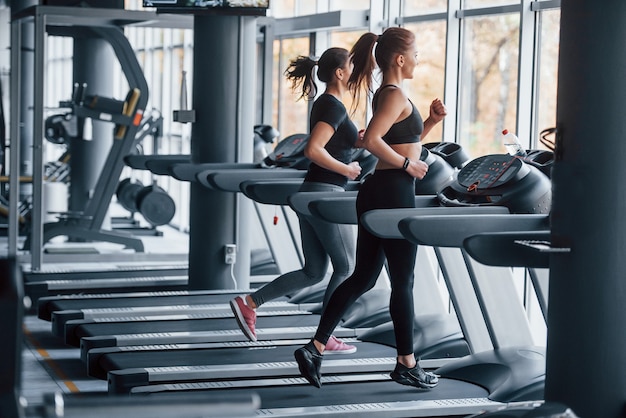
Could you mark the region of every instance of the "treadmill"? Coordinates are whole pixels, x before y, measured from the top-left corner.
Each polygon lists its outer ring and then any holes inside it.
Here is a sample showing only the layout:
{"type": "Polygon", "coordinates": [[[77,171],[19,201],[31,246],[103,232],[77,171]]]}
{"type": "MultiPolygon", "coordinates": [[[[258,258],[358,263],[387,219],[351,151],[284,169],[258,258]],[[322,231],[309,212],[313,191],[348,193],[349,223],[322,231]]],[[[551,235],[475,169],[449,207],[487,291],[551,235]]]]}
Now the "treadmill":
{"type": "MultiPolygon", "coordinates": [[[[165,381],[164,373],[169,373],[172,380],[172,369],[174,369],[174,374],[180,379],[186,376],[192,379],[198,379],[201,372],[212,374],[214,378],[219,371],[214,368],[205,371],[206,367],[202,368],[180,367],[165,367],[156,367],[146,368],[149,370],[131,370],[127,369],[118,371],[113,371],[109,373],[109,381],[112,388],[123,388],[124,384],[122,378],[128,377],[127,381],[129,380],[137,382],[140,378],[138,376],[145,376],[151,373],[153,379],[157,379],[156,382],[165,381]]],[[[392,356],[389,360],[385,361],[377,357],[378,361],[383,361],[382,370],[387,371],[395,364],[395,357],[392,356]]],[[[287,348],[287,355],[291,358],[294,347],[292,346],[287,348]]],[[[360,348],[361,356],[363,355],[365,344],[373,345],[370,343],[359,343],[362,344],[360,348]]],[[[200,355],[200,361],[206,363],[207,355],[200,355]]],[[[298,370],[292,361],[290,366],[293,371],[298,370]]],[[[378,344],[373,344],[378,350],[384,345],[378,344]]],[[[174,359],[177,354],[167,354],[170,358],[174,359]]],[[[354,369],[354,364],[347,366],[343,366],[349,369],[354,369]]],[[[347,359],[336,361],[340,363],[345,363],[347,359]]],[[[308,338],[313,330],[308,330],[308,338]]],[[[243,365],[246,370],[251,367],[243,365]]],[[[395,354],[395,350],[391,349],[391,352],[395,354]]],[[[273,373],[281,373],[279,370],[273,373]]],[[[373,361],[369,359],[368,363],[373,361]]],[[[230,355],[235,352],[231,351],[230,355]]],[[[108,356],[109,359],[113,356],[108,356]]],[[[271,359],[274,360],[274,355],[271,359]]],[[[365,369],[361,366],[360,369],[365,369]]],[[[124,357],[117,357],[119,359],[124,357]]]]}
{"type": "MultiPolygon", "coordinates": [[[[133,348],[127,349],[123,347],[90,350],[85,354],[93,377],[103,377],[103,369],[113,369],[109,374],[109,389],[115,393],[127,391],[129,386],[139,384],[142,375],[147,384],[156,378],[156,382],[172,379],[179,381],[184,378],[179,369],[172,374],[172,367],[181,363],[180,357],[198,356],[201,367],[188,367],[190,379],[207,378],[213,379],[251,374],[249,358],[243,354],[248,348],[242,350],[240,355],[233,349],[226,350],[225,357],[236,359],[243,359],[243,363],[227,367],[210,367],[207,363],[209,356],[207,350],[215,349],[215,345],[191,347],[179,344],[176,350],[167,350],[168,347],[152,345],[138,350],[133,348]],[[150,367],[136,368],[142,362],[150,366],[158,363],[159,367],[150,367]],[[135,366],[133,370],[123,370],[125,364],[135,366]]],[[[416,348],[424,357],[433,358],[430,362],[432,368],[441,363],[439,359],[449,357],[459,357],[467,353],[467,346],[461,339],[458,323],[445,320],[431,314],[429,318],[431,326],[429,331],[422,327],[417,330],[419,343],[416,348]]],[[[376,341],[366,342],[355,342],[359,347],[359,356],[372,356],[372,346],[374,356],[367,359],[368,363],[376,364],[377,371],[386,371],[395,364],[394,336],[390,324],[386,323],[375,331],[369,332],[376,341]],[[385,347],[391,357],[380,363],[381,347],[385,347]]],[[[292,361],[293,350],[307,340],[299,341],[284,341],[289,346],[281,347],[282,351],[275,350],[260,352],[262,358],[252,357],[252,362],[256,363],[270,354],[273,361],[284,357],[283,361],[288,361],[287,369],[279,367],[261,367],[262,373],[268,376],[287,373],[298,375],[297,369],[292,361]]],[[[321,196],[337,196],[337,194],[308,192],[292,195],[293,201],[306,206],[305,200],[321,196]]],[[[255,184],[242,184],[241,188],[252,187],[248,192],[261,196],[266,196],[268,184],[255,182],[255,184]]],[[[429,170],[433,179],[437,177],[438,169],[429,170]]],[[[310,327],[304,338],[309,337],[315,327],[310,327]]],[[[349,223],[356,224],[355,212],[349,223]]],[[[387,291],[384,296],[385,306],[389,296],[387,291]]],[[[356,306],[365,298],[360,298],[356,306]]],[[[432,311],[442,310],[443,306],[432,311]]],[[[341,214],[352,211],[340,211],[341,214]]],[[[438,290],[428,289],[432,293],[438,290]]],[[[363,309],[356,309],[357,314],[363,309]]],[[[82,338],[85,343],[89,338],[82,338]]],[[[196,361],[190,357],[189,362],[196,361]]],[[[350,319],[344,322],[345,327],[350,319]]],[[[278,345],[277,340],[271,343],[278,345]]],[[[268,201],[264,198],[256,200],[268,201]]],[[[274,205],[280,202],[272,201],[274,205]]],[[[388,311],[384,317],[388,318],[388,311]]],[[[350,196],[355,197],[354,192],[350,196]]]]}
{"type": "MultiPolygon", "coordinates": [[[[486,273],[494,268],[474,261],[463,249],[463,241],[474,234],[509,231],[544,231],[549,228],[549,216],[551,189],[548,177],[530,164],[506,155],[488,155],[475,160],[458,174],[458,181],[449,189],[442,191],[441,200],[457,207],[470,206],[481,200],[486,207],[497,197],[499,203],[507,206],[513,214],[503,215],[410,216],[400,220],[398,227],[405,238],[420,245],[433,245],[455,250],[465,261],[470,269],[486,273]],[[492,172],[492,177],[483,178],[481,172],[492,172]],[[479,178],[484,183],[473,189],[479,178]]],[[[476,274],[472,276],[472,285],[476,289],[480,309],[486,319],[492,347],[482,350],[476,350],[469,356],[448,364],[436,371],[444,377],[458,378],[491,388],[490,399],[503,401],[509,399],[542,399],[545,374],[545,347],[529,345],[530,338],[520,338],[520,324],[524,318],[514,319],[510,303],[513,294],[508,296],[500,287],[504,282],[493,275],[476,274]]]]}
{"type": "MultiPolygon", "coordinates": [[[[226,381],[214,382],[208,381],[182,384],[172,383],[133,388],[130,393],[140,394],[188,390],[210,391],[211,396],[219,396],[222,390],[227,390],[231,393],[253,390],[261,396],[261,409],[259,413],[280,416],[305,416],[339,411],[355,415],[368,413],[370,407],[374,410],[373,415],[388,416],[437,416],[464,415],[502,407],[507,402],[534,402],[540,385],[531,384],[527,392],[497,391],[502,386],[507,386],[512,382],[493,379],[491,385],[466,382],[461,376],[446,377],[443,373],[437,388],[427,391],[408,389],[389,381],[388,376],[379,376],[380,381],[372,381],[374,375],[335,375],[327,373],[324,368],[329,360],[325,360],[323,368],[324,376],[321,390],[313,388],[302,379],[269,379],[272,381],[226,381]],[[409,391],[410,401],[402,398],[404,391],[409,391]],[[384,411],[378,406],[380,402],[385,404],[384,411]],[[507,396],[511,398],[499,399],[507,396]]],[[[540,229],[547,219],[545,215],[492,215],[473,215],[484,219],[506,217],[508,223],[516,216],[521,216],[519,223],[515,228],[525,225],[540,229]]],[[[443,229],[447,235],[463,234],[462,223],[456,222],[451,229],[443,229]]],[[[487,363],[483,372],[488,380],[498,374],[498,365],[492,370],[487,363]]],[[[441,224],[428,232],[434,236],[441,232],[444,221],[442,216],[441,224]]],[[[511,182],[508,186],[524,186],[523,177],[511,182]]],[[[421,228],[428,219],[438,215],[423,215],[421,228]]],[[[530,168],[530,177],[536,177],[536,173],[530,168]]],[[[532,357],[533,351],[526,351],[527,355],[532,357]]],[[[448,363],[463,362],[465,358],[448,363]]],[[[544,185],[540,179],[538,187],[544,185]]],[[[528,376],[534,372],[529,369],[528,376]]],[[[437,370],[446,369],[447,365],[437,370]]]]}
{"type": "MultiPolygon", "coordinates": [[[[67,342],[71,344],[76,343],[77,339],[72,339],[71,334],[74,329],[79,328],[89,327],[91,325],[85,321],[67,320],[65,323],[65,328],[68,329],[68,333],[66,336],[67,342]]],[[[81,352],[83,359],[87,359],[91,364],[94,362],[90,361],[98,354],[93,350],[95,354],[91,355],[89,350],[95,345],[85,344],[87,338],[84,338],[81,347],[81,352]]],[[[117,329],[117,326],[112,324],[110,319],[103,319],[99,322],[93,321],[92,326],[96,326],[96,323],[100,323],[110,328],[113,326],[117,329]]],[[[107,338],[100,335],[97,336],[93,335],[94,339],[98,338],[100,343],[105,339],[109,342],[113,340],[112,338],[107,338]]],[[[148,328],[152,327],[143,322],[134,325],[136,326],[139,325],[142,331],[148,328]]],[[[358,304],[355,307],[360,316],[367,309],[361,309],[358,304]]],[[[152,352],[159,352],[158,347],[151,343],[152,352]]],[[[206,347],[195,346],[194,348],[196,353],[201,352],[197,349],[201,348],[205,348],[206,347]]],[[[336,335],[341,336],[344,334],[341,329],[337,331],[336,335]]],[[[172,357],[181,356],[172,350],[172,357]]],[[[280,333],[283,339],[284,330],[275,330],[280,333]]],[[[350,334],[345,334],[355,336],[354,331],[350,331],[346,330],[346,332],[350,332],[350,334]]],[[[453,334],[458,333],[458,330],[451,330],[450,333],[453,334]]],[[[207,327],[202,325],[202,328],[206,334],[207,327]]],[[[97,344],[101,346],[102,344],[99,344],[92,339],[91,343],[97,344]]],[[[316,317],[314,325],[318,324],[317,323],[318,319],[316,317]]],[[[310,335],[311,330],[305,330],[310,335]]],[[[223,335],[219,335],[220,339],[223,339],[223,335]]],[[[197,334],[192,337],[198,338],[197,334]]],[[[52,317],[54,318],[55,314],[53,312],[52,317]]],[[[276,320],[275,322],[271,325],[276,325],[276,320]]],[[[302,334],[303,330],[298,330],[302,334]]],[[[141,354],[136,357],[141,358],[141,354]]],[[[69,318],[70,314],[65,316],[69,318]]],[[[225,176],[229,179],[232,177],[225,176]]],[[[131,321],[123,321],[126,323],[131,321]]],[[[108,333],[105,330],[104,334],[108,333]]],[[[137,351],[142,351],[140,350],[134,350],[137,351]]]]}

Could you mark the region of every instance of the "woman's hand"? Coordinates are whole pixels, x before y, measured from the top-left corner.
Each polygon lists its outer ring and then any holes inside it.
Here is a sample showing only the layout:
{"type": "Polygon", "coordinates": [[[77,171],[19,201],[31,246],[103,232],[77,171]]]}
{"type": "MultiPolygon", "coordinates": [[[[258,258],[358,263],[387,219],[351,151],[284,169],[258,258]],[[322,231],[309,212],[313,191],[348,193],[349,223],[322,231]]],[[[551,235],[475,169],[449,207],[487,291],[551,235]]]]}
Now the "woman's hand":
{"type": "Polygon", "coordinates": [[[355,161],[348,164],[348,171],[346,175],[346,178],[347,176],[349,180],[355,180],[361,173],[362,169],[357,161],[355,161]]]}
{"type": "Polygon", "coordinates": [[[433,100],[430,106],[430,110],[429,115],[430,119],[435,123],[439,122],[447,115],[447,111],[446,107],[441,100],[437,98],[437,99],[433,100]]]}
{"type": "Polygon", "coordinates": [[[428,164],[421,160],[411,161],[406,169],[407,173],[413,177],[420,180],[426,176],[429,167],[428,164]]]}

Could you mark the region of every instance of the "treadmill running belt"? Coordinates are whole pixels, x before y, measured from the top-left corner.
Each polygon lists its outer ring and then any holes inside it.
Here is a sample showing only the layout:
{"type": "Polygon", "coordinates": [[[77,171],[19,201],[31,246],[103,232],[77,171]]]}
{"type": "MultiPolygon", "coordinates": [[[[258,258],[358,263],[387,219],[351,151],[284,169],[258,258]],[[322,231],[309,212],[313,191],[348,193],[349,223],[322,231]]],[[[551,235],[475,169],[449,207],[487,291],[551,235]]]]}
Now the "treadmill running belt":
{"type": "MultiPolygon", "coordinates": [[[[430,390],[401,385],[393,381],[387,375],[381,375],[374,381],[355,381],[343,383],[337,378],[337,383],[333,383],[334,375],[323,379],[323,385],[319,389],[312,386],[302,379],[290,379],[290,385],[268,386],[257,386],[237,388],[232,387],[216,388],[206,390],[207,396],[219,398],[222,393],[230,395],[255,393],[260,396],[262,409],[276,409],[355,404],[388,403],[389,412],[393,411],[393,402],[430,401],[440,401],[444,405],[451,402],[461,404],[465,402],[471,404],[475,399],[487,400],[488,393],[486,389],[473,384],[457,380],[440,378],[438,386],[430,390]]],[[[190,384],[178,387],[178,390],[201,390],[201,382],[196,386],[190,384]]],[[[165,392],[176,385],[159,385],[165,392]]],[[[146,393],[158,393],[158,386],[146,393]]],[[[133,393],[137,395],[145,393],[138,388],[133,393]]]]}
{"type": "MultiPolygon", "coordinates": [[[[303,344],[291,345],[250,347],[185,349],[149,351],[127,351],[108,353],[97,356],[90,356],[89,369],[90,376],[106,380],[108,371],[135,368],[208,365],[223,365],[294,361],[294,351],[303,344]]],[[[326,358],[341,359],[395,357],[397,354],[395,348],[379,344],[356,341],[349,343],[357,347],[357,352],[352,354],[343,354],[339,356],[330,355],[326,358]]]]}
{"type": "MultiPolygon", "coordinates": [[[[79,324],[71,327],[71,332],[66,333],[65,339],[67,344],[79,347],[81,337],[112,335],[135,334],[146,333],[210,331],[217,330],[232,330],[239,329],[234,316],[225,318],[212,318],[173,320],[139,321],[121,322],[103,322],[79,324]]],[[[301,327],[317,326],[319,321],[319,315],[313,314],[302,314],[298,315],[257,316],[256,328],[301,327]]],[[[75,321],[68,321],[68,326],[75,321]]]]}
{"type": "MultiPolygon", "coordinates": [[[[227,293],[207,294],[202,295],[191,295],[153,296],[147,297],[143,295],[134,297],[124,297],[113,295],[106,298],[78,298],[74,299],[68,298],[49,299],[44,301],[40,301],[39,312],[39,318],[45,320],[51,320],[52,313],[56,311],[61,311],[85,309],[136,307],[166,305],[170,306],[174,305],[197,304],[226,304],[239,293],[227,293]]],[[[285,301],[287,298],[282,298],[278,301],[285,301]]]]}
{"type": "MultiPolygon", "coordinates": [[[[390,402],[468,398],[484,398],[488,396],[488,392],[481,387],[463,382],[449,379],[440,379],[438,386],[434,389],[426,390],[402,385],[390,380],[379,382],[369,382],[342,384],[324,383],[320,389],[308,385],[295,385],[278,389],[261,387],[252,390],[261,396],[261,408],[265,409],[272,408],[283,408],[307,406],[317,406],[341,404],[352,404],[378,402],[390,402]]],[[[226,393],[231,394],[238,392],[231,389],[226,393]]],[[[250,393],[249,388],[242,393],[250,393]]],[[[211,395],[219,395],[211,391],[211,395]]]]}

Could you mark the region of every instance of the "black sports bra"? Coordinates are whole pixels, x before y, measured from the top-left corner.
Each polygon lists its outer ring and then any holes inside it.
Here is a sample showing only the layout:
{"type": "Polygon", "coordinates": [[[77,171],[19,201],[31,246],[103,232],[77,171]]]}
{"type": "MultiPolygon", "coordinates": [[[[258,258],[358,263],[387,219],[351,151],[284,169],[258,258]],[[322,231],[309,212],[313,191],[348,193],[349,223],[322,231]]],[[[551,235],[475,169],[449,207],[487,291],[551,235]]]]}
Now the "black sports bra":
{"type": "MultiPolygon", "coordinates": [[[[423,121],[419,112],[413,103],[409,100],[412,106],[412,113],[404,119],[393,124],[389,130],[382,138],[388,145],[420,142],[423,129],[423,121]]],[[[378,95],[382,89],[389,87],[399,88],[392,84],[387,84],[379,88],[373,98],[372,105],[375,112],[378,95]]]]}

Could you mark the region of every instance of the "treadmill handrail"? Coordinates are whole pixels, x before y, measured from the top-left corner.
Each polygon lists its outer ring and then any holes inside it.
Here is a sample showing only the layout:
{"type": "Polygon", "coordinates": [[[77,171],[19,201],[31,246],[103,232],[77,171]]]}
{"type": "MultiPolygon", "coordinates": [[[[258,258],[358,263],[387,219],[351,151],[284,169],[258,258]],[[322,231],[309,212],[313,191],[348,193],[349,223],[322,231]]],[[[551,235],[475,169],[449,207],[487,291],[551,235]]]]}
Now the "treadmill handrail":
{"type": "Polygon", "coordinates": [[[344,192],[299,192],[292,195],[288,198],[288,203],[293,210],[300,215],[309,216],[313,216],[308,205],[314,200],[322,199],[327,197],[332,198],[347,199],[349,198],[356,199],[357,193],[356,191],[348,191],[344,192]],[[338,193],[342,193],[339,196],[338,193]]]}
{"type": "Polygon", "coordinates": [[[150,159],[145,162],[146,167],[152,174],[169,176],[169,171],[171,167],[175,164],[185,163],[189,161],[189,159],[184,159],[184,155],[177,159],[172,158],[170,159],[150,159]]]}
{"type": "Polygon", "coordinates": [[[252,168],[250,169],[235,169],[213,170],[206,170],[198,173],[196,177],[199,182],[204,186],[210,189],[231,192],[240,192],[240,184],[252,178],[259,179],[272,179],[301,178],[305,176],[307,171],[287,168],[272,169],[252,168]]]}
{"type": "Polygon", "coordinates": [[[168,161],[182,163],[190,160],[191,156],[188,154],[177,154],[175,155],[171,154],[167,155],[163,154],[150,155],[140,154],[128,154],[123,159],[125,164],[131,168],[141,170],[148,170],[146,163],[149,161],[158,161],[166,160],[168,161]]]}
{"type": "Polygon", "coordinates": [[[363,214],[361,218],[361,222],[369,232],[381,238],[394,239],[403,239],[404,237],[400,231],[398,225],[401,220],[407,217],[414,216],[434,215],[473,214],[509,214],[508,209],[502,206],[478,206],[476,207],[425,207],[401,209],[381,209],[369,211],[363,214]]]}
{"type": "Polygon", "coordinates": [[[468,237],[482,232],[515,231],[524,230],[528,231],[535,230],[545,230],[549,223],[549,214],[502,214],[480,215],[445,215],[436,215],[413,216],[402,219],[398,225],[403,236],[408,240],[416,244],[440,247],[452,247],[459,248],[463,247],[463,240],[468,237]]]}
{"type": "Polygon", "coordinates": [[[473,235],[464,239],[463,246],[469,255],[480,263],[492,266],[511,267],[542,268],[549,268],[550,252],[543,252],[518,243],[516,241],[524,240],[550,242],[550,230],[530,231],[523,231],[486,232],[473,235]]]}
{"type": "Polygon", "coordinates": [[[255,163],[197,163],[187,162],[185,163],[175,164],[170,167],[168,174],[179,181],[194,182],[198,181],[197,178],[198,173],[207,170],[225,169],[246,168],[254,168],[259,166],[255,163]]]}
{"type": "Polygon", "coordinates": [[[287,205],[289,196],[298,192],[303,182],[304,178],[287,178],[289,179],[251,180],[245,181],[240,184],[240,190],[244,195],[258,203],[276,205],[287,205]]]}
{"type": "MultiPolygon", "coordinates": [[[[259,203],[279,205],[290,205],[289,199],[291,195],[298,193],[323,193],[323,196],[335,196],[335,193],[343,193],[341,192],[300,192],[299,190],[304,180],[302,177],[295,179],[288,179],[282,180],[270,179],[260,180],[256,179],[243,182],[240,186],[241,191],[248,197],[259,203]]],[[[361,182],[353,181],[348,181],[345,191],[356,192],[361,182]]],[[[310,215],[307,208],[307,215],[310,215]]]]}

